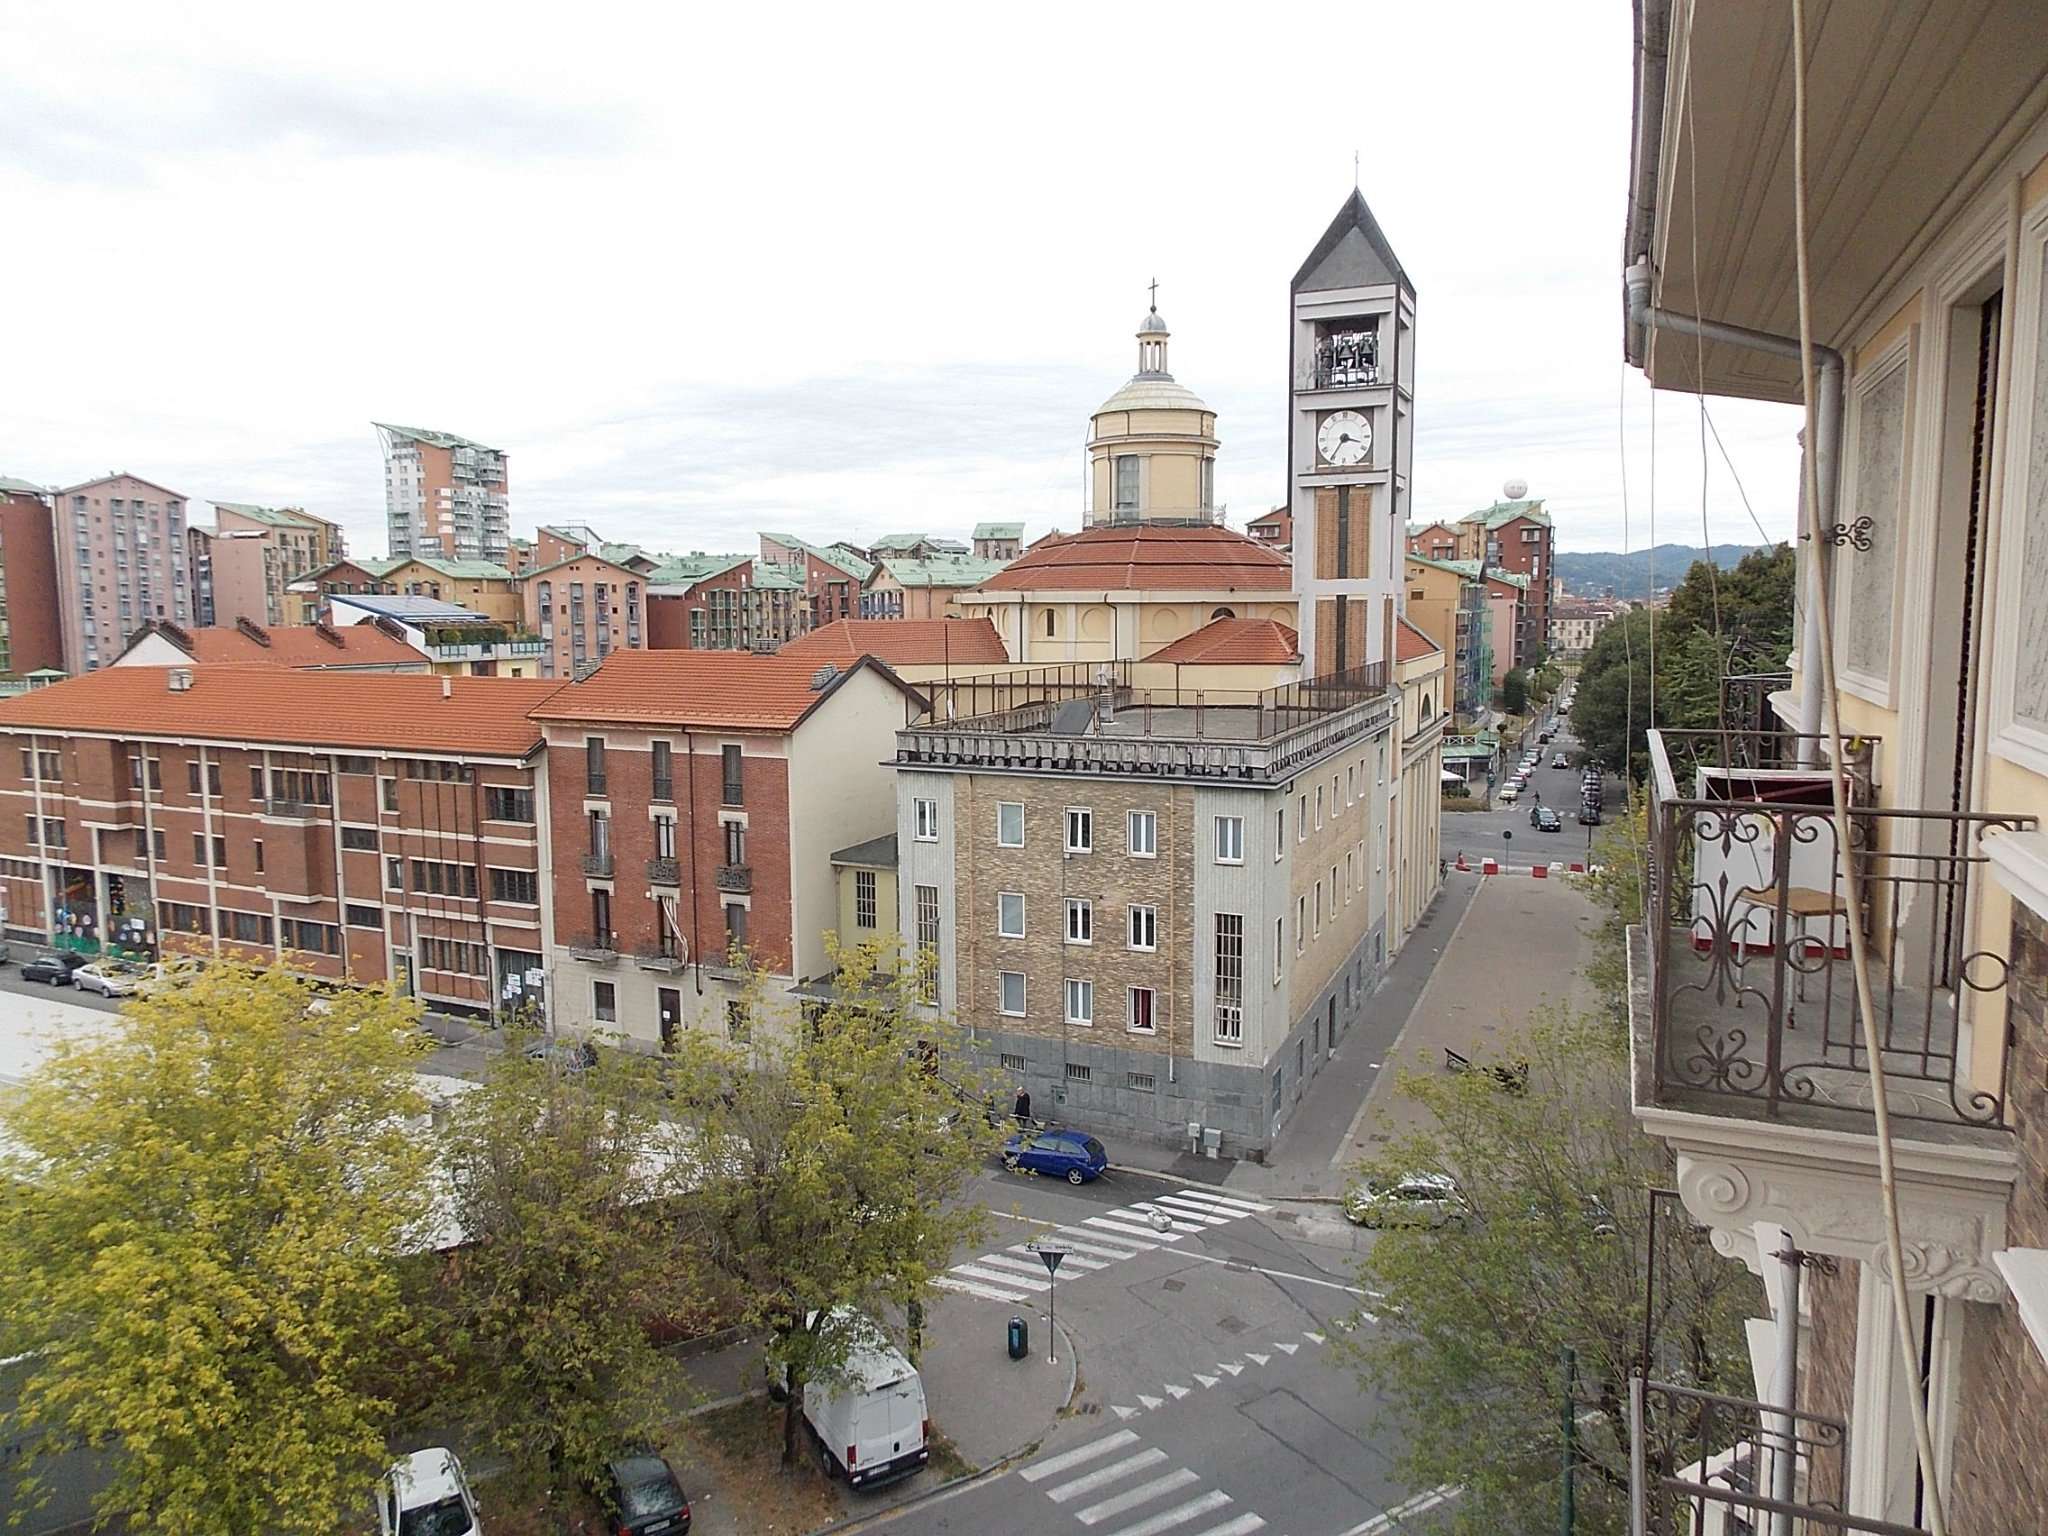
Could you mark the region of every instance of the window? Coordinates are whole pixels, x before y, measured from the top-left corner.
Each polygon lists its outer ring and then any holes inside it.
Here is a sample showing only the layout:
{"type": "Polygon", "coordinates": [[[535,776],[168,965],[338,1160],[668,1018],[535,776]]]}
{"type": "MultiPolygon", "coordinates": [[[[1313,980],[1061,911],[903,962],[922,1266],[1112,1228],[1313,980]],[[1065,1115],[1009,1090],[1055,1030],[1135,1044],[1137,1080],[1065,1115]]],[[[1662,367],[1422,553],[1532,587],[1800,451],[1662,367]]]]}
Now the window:
{"type": "Polygon", "coordinates": [[[374,906],[347,904],[344,910],[345,921],[348,926],[361,928],[378,929],[383,928],[383,919],[381,910],[374,906]]]}
{"type": "Polygon", "coordinates": [[[386,857],[386,888],[392,890],[402,890],[404,886],[403,870],[405,861],[397,857],[386,857]]]}
{"type": "Polygon", "coordinates": [[[1345,903],[1349,904],[1353,897],[1353,891],[1356,879],[1355,860],[1355,853],[1347,852],[1345,858],[1345,874],[1344,881],[1345,903]]]}
{"type": "Polygon", "coordinates": [[[252,799],[260,801],[266,798],[265,773],[263,766],[259,763],[250,764],[251,794],[252,799]]]}
{"type": "Polygon", "coordinates": [[[1022,803],[1008,802],[999,802],[997,808],[997,842],[1000,847],[1024,847],[1024,807],[1022,803]]]}
{"type": "Polygon", "coordinates": [[[1092,981],[1069,978],[1065,982],[1065,1018],[1067,1023],[1092,1026],[1094,1015],[1094,987],[1092,981]]]}
{"type": "Polygon", "coordinates": [[[736,821],[721,822],[724,846],[724,863],[735,866],[744,865],[746,861],[746,829],[743,823],[736,821]]]}
{"type": "Polygon", "coordinates": [[[344,773],[367,775],[373,772],[372,759],[366,756],[343,754],[336,757],[336,771],[344,773]]]}
{"type": "Polygon", "coordinates": [[[1156,949],[1156,907],[1151,905],[1134,905],[1129,908],[1128,936],[1129,948],[1135,951],[1152,951],[1156,949]]]}
{"type": "Polygon", "coordinates": [[[1243,834],[1243,818],[1238,816],[1220,816],[1215,818],[1216,850],[1216,862],[1223,864],[1241,864],[1244,859],[1243,834]]]}
{"type": "MultiPolygon", "coordinates": [[[[222,794],[220,766],[217,762],[203,764],[206,792],[214,798],[220,798],[222,794]]],[[[188,793],[198,797],[202,792],[201,783],[202,765],[196,758],[188,762],[188,793]]]]}
{"type": "Polygon", "coordinates": [[[212,931],[210,911],[205,907],[180,903],[164,902],[157,905],[160,926],[164,931],[210,935],[212,931]]]}
{"type": "Polygon", "coordinates": [[[1119,455],[1114,457],[1114,473],[1113,508],[1117,510],[1137,509],[1139,505],[1140,460],[1138,455],[1119,455]]]}
{"type": "Polygon", "coordinates": [[[272,942],[272,919],[267,915],[234,910],[226,910],[221,913],[223,928],[222,937],[243,943],[269,946],[272,942]]]}
{"type": "Polygon", "coordinates": [[[310,954],[337,955],[341,953],[339,929],[334,925],[306,920],[284,919],[281,924],[281,936],[285,948],[310,954]]]}
{"type": "Polygon", "coordinates": [[[592,985],[593,997],[593,1016],[596,1023],[614,1023],[618,1021],[615,984],[605,981],[594,981],[592,985]]]}
{"type": "Polygon", "coordinates": [[[155,861],[161,863],[167,861],[167,835],[165,829],[157,828],[152,831],[152,849],[155,861]]]}
{"type": "MultiPolygon", "coordinates": [[[[1027,982],[1025,973],[1016,971],[999,972],[999,1011],[1006,1016],[1023,1017],[1026,1012],[1027,982]]],[[[1009,1061],[1005,1058],[1006,1067],[1009,1061]]]]}
{"type": "Polygon", "coordinates": [[[607,794],[607,767],[605,741],[600,737],[587,737],[586,742],[586,775],[587,793],[595,796],[607,794]]]}
{"type": "Polygon", "coordinates": [[[1138,1092],[1152,1092],[1156,1090],[1156,1074],[1131,1071],[1126,1073],[1128,1090],[1138,1092]]]}
{"type": "Polygon", "coordinates": [[[728,1000],[726,1007],[726,1014],[729,1039],[735,1042],[746,1042],[750,1036],[750,1020],[746,1005],[743,1001],[736,999],[728,1000]]]}
{"type": "Polygon", "coordinates": [[[1081,1063],[1068,1062],[1065,1067],[1065,1076],[1068,1081],[1087,1082],[1092,1079],[1092,1067],[1081,1063]]]}
{"type": "Polygon", "coordinates": [[[252,848],[254,869],[256,873],[264,873],[264,847],[262,839],[252,840],[252,848]]]}
{"type": "Polygon", "coordinates": [[[523,904],[538,904],[538,877],[535,871],[511,868],[492,867],[490,871],[491,900],[523,904]]]}
{"type": "Polygon", "coordinates": [[[399,810],[398,785],[396,779],[387,778],[381,780],[381,805],[384,812],[395,813],[399,810]]]}
{"type": "Polygon", "coordinates": [[[1274,862],[1278,862],[1283,858],[1284,842],[1284,820],[1285,814],[1284,805],[1275,809],[1274,818],[1274,862]]]}
{"type": "Polygon", "coordinates": [[[588,851],[591,858],[601,860],[608,859],[611,854],[609,830],[610,818],[606,812],[597,810],[587,812],[588,851]]]}
{"type": "Polygon", "coordinates": [[[1344,803],[1348,806],[1356,802],[1357,791],[1357,765],[1347,765],[1345,799],[1344,803]]]}
{"type": "Polygon", "coordinates": [[[938,987],[938,960],[940,937],[938,890],[936,886],[919,884],[915,887],[914,896],[916,952],[920,971],[919,989],[921,999],[927,1003],[936,1002],[938,987]]]}
{"type": "Polygon", "coordinates": [[[607,889],[600,888],[591,891],[592,936],[596,945],[601,948],[611,948],[615,938],[611,926],[611,892],[607,889]]]}
{"type": "Polygon", "coordinates": [[[1081,853],[1092,852],[1092,811],[1086,808],[1070,807],[1066,811],[1066,851],[1070,853],[1081,853]]]}
{"type": "Polygon", "coordinates": [[[202,868],[209,866],[209,847],[211,854],[211,864],[213,868],[226,869],[227,863],[226,836],[216,835],[210,841],[204,834],[193,834],[193,863],[202,868]]]}
{"type": "Polygon", "coordinates": [[[1243,920],[1240,914],[1218,912],[1215,918],[1215,1038],[1218,1043],[1242,1044],[1243,961],[1243,920]]]}
{"type": "Polygon", "coordinates": [[[1127,814],[1127,848],[1130,856],[1148,858],[1156,856],[1157,817],[1154,811],[1134,811],[1127,814]]]}
{"type": "Polygon", "coordinates": [[[1307,908],[1308,898],[1305,894],[1297,897],[1297,906],[1295,928],[1295,951],[1298,956],[1303,953],[1307,939],[1307,908]]]}
{"type": "Polygon", "coordinates": [[[1284,929],[1284,918],[1275,918],[1273,926],[1273,945],[1272,978],[1276,986],[1282,981],[1284,973],[1285,938],[1284,929]]]}
{"type": "Polygon", "coordinates": [[[1130,1032],[1151,1034],[1156,1031],[1155,1017],[1156,999],[1155,990],[1149,987],[1132,986],[1127,989],[1127,1028],[1130,1032]]]}
{"type": "Polygon", "coordinates": [[[722,804],[736,806],[744,803],[743,767],[742,750],[739,745],[729,744],[722,747],[722,804]]]}
{"type": "Polygon", "coordinates": [[[1021,938],[1025,936],[1025,895],[1019,892],[1000,892],[998,898],[998,936],[1009,938],[1021,938]]]}
{"type": "Polygon", "coordinates": [[[1319,830],[1324,826],[1324,797],[1322,787],[1318,783],[1315,792],[1314,826],[1319,830]]]}
{"type": "Polygon", "coordinates": [[[421,965],[426,969],[457,975],[481,976],[486,974],[485,951],[483,945],[436,938],[423,938],[419,941],[421,965]]]}
{"type": "Polygon", "coordinates": [[[1071,944],[1092,944],[1092,902],[1086,899],[1068,899],[1066,903],[1067,929],[1067,942],[1071,944]]]}
{"type": "Polygon", "coordinates": [[[938,827],[938,804],[936,799],[926,798],[914,798],[913,805],[914,838],[919,841],[936,842],[939,836],[938,827]]]}
{"type": "Polygon", "coordinates": [[[411,889],[433,895],[474,899],[478,893],[477,869],[471,865],[419,859],[411,859],[411,889]]]}
{"type": "Polygon", "coordinates": [[[874,930],[877,925],[877,876],[873,870],[855,870],[854,875],[854,918],[856,929],[874,930]]]}
{"type": "Polygon", "coordinates": [[[366,851],[374,851],[378,845],[378,834],[375,828],[344,825],[340,830],[341,845],[345,850],[366,851]]]}
{"type": "Polygon", "coordinates": [[[1023,1072],[1027,1065],[1025,1057],[1020,1054],[1002,1053],[1000,1057],[1000,1064],[1002,1071],[1023,1072]]]}
{"type": "Polygon", "coordinates": [[[1047,638],[1053,638],[1056,634],[1056,615],[1053,610],[1047,609],[1044,614],[1044,633],[1047,638]]]}
{"type": "Polygon", "coordinates": [[[651,744],[651,798],[660,801],[673,800],[672,746],[667,740],[657,740],[651,744]]]}
{"type": "Polygon", "coordinates": [[[486,820],[531,823],[535,820],[534,793],[531,789],[495,786],[486,788],[486,820]]]}

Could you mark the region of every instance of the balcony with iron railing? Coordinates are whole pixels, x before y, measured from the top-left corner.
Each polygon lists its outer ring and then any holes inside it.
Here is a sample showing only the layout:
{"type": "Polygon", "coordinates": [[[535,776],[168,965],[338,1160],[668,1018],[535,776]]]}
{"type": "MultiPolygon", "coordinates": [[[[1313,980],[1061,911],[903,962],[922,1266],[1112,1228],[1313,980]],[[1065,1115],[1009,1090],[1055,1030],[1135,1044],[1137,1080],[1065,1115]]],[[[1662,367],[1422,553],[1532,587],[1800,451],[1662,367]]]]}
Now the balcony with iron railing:
{"type": "Polygon", "coordinates": [[[680,885],[680,863],[675,857],[654,856],[648,859],[646,865],[646,877],[651,883],[659,885],[676,886],[680,885]]]}
{"type": "Polygon", "coordinates": [[[718,866],[714,872],[714,884],[717,891],[734,894],[751,894],[753,883],[751,865],[742,863],[729,863],[718,866]]]}
{"type": "Polygon", "coordinates": [[[1985,836],[2033,827],[2032,816],[1890,808],[1873,803],[1874,738],[1848,742],[1849,847],[1839,848],[1824,771],[1797,766],[1802,737],[1769,731],[1650,732],[1649,886],[1640,952],[1648,985],[1649,1087],[1657,1103],[1746,1117],[1794,1118],[1824,1129],[1868,1130],[1871,1060],[1862,1029],[1851,958],[1850,922],[1861,925],[1879,1041],[1879,1060],[1893,1117],[1951,1130],[1999,1130],[2004,1122],[2004,1050],[1968,1050],[1967,1012],[1995,1000],[2007,983],[2007,956],[1972,947],[1970,920],[1983,877],[1985,836]]]}
{"type": "Polygon", "coordinates": [[[595,878],[610,878],[614,872],[614,856],[607,850],[586,853],[582,859],[582,870],[585,876],[595,878]]]}
{"type": "Polygon", "coordinates": [[[988,713],[932,717],[899,732],[896,762],[899,767],[971,768],[989,771],[1119,775],[1186,780],[1272,783],[1352,740],[1388,729],[1398,704],[1383,663],[1264,690],[1133,688],[1127,662],[1093,667],[1043,669],[1036,674],[967,682],[958,689],[933,688],[934,712],[955,707],[965,698],[996,705],[988,713]]]}
{"type": "Polygon", "coordinates": [[[619,941],[616,932],[606,932],[581,934],[570,939],[566,945],[572,957],[583,962],[600,965],[613,965],[619,959],[619,941]]]}

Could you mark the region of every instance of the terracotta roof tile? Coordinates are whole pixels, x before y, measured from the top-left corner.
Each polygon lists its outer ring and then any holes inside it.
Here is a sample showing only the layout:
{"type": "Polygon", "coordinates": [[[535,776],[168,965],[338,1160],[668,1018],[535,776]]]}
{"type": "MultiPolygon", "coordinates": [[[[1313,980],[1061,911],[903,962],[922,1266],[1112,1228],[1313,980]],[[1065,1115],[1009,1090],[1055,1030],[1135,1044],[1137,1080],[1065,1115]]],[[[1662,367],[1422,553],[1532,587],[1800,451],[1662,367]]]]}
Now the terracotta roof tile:
{"type": "Polygon", "coordinates": [[[191,689],[172,691],[166,666],[109,667],[0,702],[0,728],[199,738],[299,747],[519,757],[538,746],[542,734],[528,713],[564,685],[557,680],[465,677],[295,670],[269,665],[226,665],[190,667],[191,689]]]}
{"type": "MultiPolygon", "coordinates": [[[[829,657],[681,649],[614,651],[591,676],[566,688],[535,712],[535,719],[550,722],[592,722],[781,731],[792,730],[829,689],[813,686],[822,667],[838,665],[829,657]]],[[[894,682],[885,665],[866,657],[838,670],[842,676],[861,666],[876,666],[894,682]]]]}
{"type": "Polygon", "coordinates": [[[983,584],[983,591],[1070,589],[1176,591],[1289,590],[1293,583],[1292,564],[1284,555],[1241,534],[1220,527],[1149,525],[1097,526],[1051,542],[1042,541],[983,584]]]}
{"type": "Polygon", "coordinates": [[[1154,662],[1223,664],[1228,663],[1262,663],[1285,664],[1300,660],[1299,638],[1296,630],[1272,620],[1218,618],[1143,659],[1154,662]]]}
{"type": "Polygon", "coordinates": [[[1396,630],[1396,658],[1400,661],[1420,660],[1435,654],[1441,654],[1441,649],[1428,635],[1403,616],[1398,622],[1396,630]]]}
{"type": "Polygon", "coordinates": [[[835,621],[781,647],[779,656],[848,664],[862,655],[871,655],[893,666],[921,664],[1005,664],[1010,660],[990,620],[984,619],[847,619],[835,621]]]}
{"type": "Polygon", "coordinates": [[[424,666],[427,659],[411,646],[370,625],[345,625],[323,630],[318,625],[263,627],[266,645],[236,626],[217,626],[183,631],[191,642],[189,653],[197,664],[252,663],[291,668],[409,664],[424,666]]]}

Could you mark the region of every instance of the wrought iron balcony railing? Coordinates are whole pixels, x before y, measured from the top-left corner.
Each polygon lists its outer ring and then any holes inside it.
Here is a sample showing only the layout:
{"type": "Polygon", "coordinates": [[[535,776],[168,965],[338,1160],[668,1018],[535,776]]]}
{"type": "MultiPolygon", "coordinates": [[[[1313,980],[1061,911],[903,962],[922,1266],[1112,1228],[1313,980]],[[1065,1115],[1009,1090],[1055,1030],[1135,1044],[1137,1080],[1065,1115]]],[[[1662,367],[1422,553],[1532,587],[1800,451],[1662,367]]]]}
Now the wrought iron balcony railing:
{"type": "Polygon", "coordinates": [[[619,940],[615,931],[580,935],[569,940],[567,947],[574,958],[588,962],[607,965],[615,963],[619,956],[619,940]]]}
{"type": "Polygon", "coordinates": [[[718,891],[737,894],[751,893],[752,887],[752,872],[750,864],[722,864],[714,871],[714,884],[718,891]]]}
{"type": "Polygon", "coordinates": [[[680,866],[677,858],[656,856],[648,858],[646,866],[646,876],[651,883],[674,886],[680,884],[680,866]]]}
{"type": "Polygon", "coordinates": [[[612,854],[607,851],[586,853],[582,860],[582,870],[586,876],[600,878],[610,877],[614,871],[614,859],[612,854]]]}
{"type": "Polygon", "coordinates": [[[1925,1536],[1918,1527],[1845,1514],[1848,1426],[1842,1419],[1635,1377],[1630,1381],[1629,1410],[1631,1529],[1647,1533],[1721,1533],[1726,1536],[1774,1529],[1773,1515],[1790,1516],[1790,1529],[1805,1536],[1842,1532],[1871,1536],[1925,1536]],[[1663,1462],[1652,1460],[1647,1447],[1652,1441],[1667,1448],[1663,1462]]]}
{"type": "Polygon", "coordinates": [[[1647,980],[1646,1085],[1657,1106],[1752,1118],[1782,1118],[1860,1133],[1869,1131],[1870,1065],[1856,997],[1849,923],[1859,923],[1866,950],[1882,1071],[1893,1117],[1956,1127],[2003,1127],[2007,1051],[1980,1038],[1971,1050],[1964,1013],[1970,995],[2002,992],[2010,969],[2004,953],[1973,947],[1972,927],[1987,834],[2033,827],[2031,816],[1892,809],[1873,804],[1874,739],[1848,742],[1849,847],[1839,847],[1824,771],[1787,766],[1820,744],[1783,732],[1650,732],[1649,884],[1639,960],[1647,980]]]}

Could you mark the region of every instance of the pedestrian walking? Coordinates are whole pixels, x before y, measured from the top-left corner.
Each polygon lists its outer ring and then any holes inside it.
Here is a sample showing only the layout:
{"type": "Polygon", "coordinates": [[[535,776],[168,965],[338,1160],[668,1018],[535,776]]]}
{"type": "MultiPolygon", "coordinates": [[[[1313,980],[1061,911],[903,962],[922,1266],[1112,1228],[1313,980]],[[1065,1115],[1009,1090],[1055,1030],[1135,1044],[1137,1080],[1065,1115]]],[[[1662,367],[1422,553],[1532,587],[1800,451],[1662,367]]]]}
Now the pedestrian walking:
{"type": "Polygon", "coordinates": [[[1031,1117],[1031,1096],[1026,1088],[1020,1087],[1017,1093],[1014,1106],[1014,1117],[1021,1128],[1029,1122],[1031,1117]]]}

